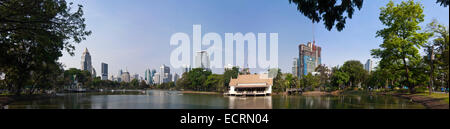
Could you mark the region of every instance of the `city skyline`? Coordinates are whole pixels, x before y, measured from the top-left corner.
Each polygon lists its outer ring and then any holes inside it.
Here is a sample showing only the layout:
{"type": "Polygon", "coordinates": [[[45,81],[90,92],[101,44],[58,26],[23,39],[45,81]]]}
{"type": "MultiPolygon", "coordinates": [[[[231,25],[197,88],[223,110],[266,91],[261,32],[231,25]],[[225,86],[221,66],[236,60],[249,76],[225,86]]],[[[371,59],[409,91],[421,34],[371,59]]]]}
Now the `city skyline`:
{"type": "MultiPolygon", "coordinates": [[[[292,58],[297,56],[298,50],[296,46],[313,41],[311,21],[296,10],[295,5],[291,4],[287,1],[263,1],[257,3],[260,7],[254,6],[255,2],[249,1],[206,1],[192,1],[184,3],[183,1],[149,1],[129,1],[125,6],[121,6],[122,1],[110,1],[106,2],[90,1],[74,1],[75,4],[82,4],[85,8],[87,27],[94,32],[87,40],[75,45],[75,56],[70,56],[66,53],[59,59],[67,68],[80,68],[80,57],[84,48],[88,48],[92,54],[92,67],[99,69],[102,62],[108,62],[109,75],[114,75],[120,68],[129,68],[129,72],[144,75],[145,69],[157,69],[162,64],[169,64],[170,51],[175,48],[169,45],[170,36],[177,32],[184,32],[191,34],[192,24],[203,24],[203,33],[214,32],[220,33],[225,32],[274,32],[279,33],[279,58],[279,65],[283,73],[290,73],[292,66],[292,58]],[[117,8],[121,9],[135,8],[125,12],[113,11],[117,8]],[[219,4],[229,5],[229,7],[209,8],[219,4]],[[175,13],[178,11],[187,11],[186,16],[175,13]],[[245,10],[246,6],[255,7],[254,11],[245,10]],[[181,19],[186,22],[179,22],[175,18],[181,19]],[[252,19],[242,21],[232,19],[252,19]],[[142,14],[128,16],[133,13],[142,14]],[[211,10],[207,12],[201,11],[206,9],[211,10]],[[190,10],[193,6],[198,8],[190,10]],[[233,5],[238,2],[241,5],[233,5]],[[151,10],[161,10],[156,12],[151,10]]],[[[331,67],[341,65],[348,60],[359,60],[362,64],[368,59],[373,59],[370,55],[370,50],[376,48],[382,43],[382,39],[374,37],[376,31],[385,27],[378,21],[379,8],[385,6],[388,1],[365,1],[362,9],[355,12],[353,19],[348,19],[346,27],[342,32],[338,32],[334,29],[330,31],[326,30],[322,22],[314,25],[314,35],[317,45],[322,47],[322,63],[331,67]]],[[[423,27],[435,17],[439,22],[448,26],[448,12],[446,8],[440,6],[433,1],[421,1],[424,7],[425,21],[421,26],[423,27]]],[[[170,66],[173,73],[182,73],[180,69],[174,69],[170,66]]],[[[224,70],[212,69],[214,73],[220,73],[224,70]]],[[[373,64],[376,66],[376,59],[373,64]]]]}

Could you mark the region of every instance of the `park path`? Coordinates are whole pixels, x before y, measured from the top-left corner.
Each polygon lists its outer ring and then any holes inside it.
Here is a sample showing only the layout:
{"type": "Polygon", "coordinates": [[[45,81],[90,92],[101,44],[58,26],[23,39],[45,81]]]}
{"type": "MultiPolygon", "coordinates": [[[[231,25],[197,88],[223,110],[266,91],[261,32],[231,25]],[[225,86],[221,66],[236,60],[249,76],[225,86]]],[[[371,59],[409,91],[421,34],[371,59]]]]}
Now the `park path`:
{"type": "Polygon", "coordinates": [[[397,94],[397,96],[411,100],[411,101],[423,104],[426,108],[431,109],[449,109],[449,104],[442,101],[442,99],[428,97],[420,95],[410,94],[397,94]]]}

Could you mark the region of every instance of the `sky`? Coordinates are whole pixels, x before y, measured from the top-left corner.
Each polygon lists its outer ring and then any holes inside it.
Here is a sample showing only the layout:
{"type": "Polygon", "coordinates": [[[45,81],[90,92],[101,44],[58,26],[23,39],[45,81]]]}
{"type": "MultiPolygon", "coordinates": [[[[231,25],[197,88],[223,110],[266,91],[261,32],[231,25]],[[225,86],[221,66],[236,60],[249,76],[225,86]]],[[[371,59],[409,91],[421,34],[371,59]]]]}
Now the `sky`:
{"type": "MultiPolygon", "coordinates": [[[[86,47],[90,52],[93,66],[99,75],[102,62],[108,63],[109,75],[116,75],[120,69],[127,70],[131,73],[143,76],[146,68],[157,69],[163,64],[170,66],[170,54],[177,47],[168,45],[173,34],[180,32],[187,33],[190,37],[192,43],[192,25],[197,24],[202,25],[202,34],[212,32],[220,34],[223,40],[225,33],[249,32],[258,33],[278,33],[278,63],[283,73],[291,73],[293,58],[298,57],[298,45],[313,41],[313,33],[316,44],[322,48],[322,63],[331,67],[341,65],[348,60],[358,60],[364,64],[367,59],[372,59],[369,50],[379,48],[383,38],[376,37],[376,31],[386,28],[379,20],[380,8],[385,6],[390,1],[386,0],[365,0],[362,9],[355,12],[352,19],[347,19],[344,30],[339,32],[334,28],[330,32],[326,29],[322,22],[314,24],[306,17],[296,10],[296,4],[290,4],[288,0],[155,0],[78,0],[73,2],[84,6],[83,10],[85,14],[87,29],[93,32],[85,41],[75,45],[75,56],[70,56],[67,52],[58,60],[65,65],[65,69],[81,67],[81,55],[86,47]]],[[[424,6],[425,22],[420,24],[423,28],[434,19],[447,26],[449,22],[449,9],[436,4],[436,0],[418,0],[424,6]]],[[[172,73],[181,73],[181,69],[171,69],[172,73]]],[[[212,70],[216,73],[220,73],[224,70],[212,70]]],[[[394,0],[396,4],[402,0],[394,0]]]]}

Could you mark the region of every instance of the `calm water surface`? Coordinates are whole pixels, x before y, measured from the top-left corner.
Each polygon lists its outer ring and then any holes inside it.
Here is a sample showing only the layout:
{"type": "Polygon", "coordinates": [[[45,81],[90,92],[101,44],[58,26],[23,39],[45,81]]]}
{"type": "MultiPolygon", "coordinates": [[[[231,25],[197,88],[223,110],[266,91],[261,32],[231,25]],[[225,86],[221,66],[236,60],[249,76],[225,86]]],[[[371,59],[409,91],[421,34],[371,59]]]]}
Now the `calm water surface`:
{"type": "Polygon", "coordinates": [[[111,91],[95,93],[71,93],[57,94],[57,97],[46,99],[23,101],[15,102],[8,106],[9,109],[421,109],[425,108],[424,105],[412,103],[407,100],[392,96],[368,95],[352,95],[330,96],[290,96],[276,95],[261,97],[240,97],[217,95],[195,94],[183,94],[178,91],[145,90],[129,90],[127,91],[111,91]]]}

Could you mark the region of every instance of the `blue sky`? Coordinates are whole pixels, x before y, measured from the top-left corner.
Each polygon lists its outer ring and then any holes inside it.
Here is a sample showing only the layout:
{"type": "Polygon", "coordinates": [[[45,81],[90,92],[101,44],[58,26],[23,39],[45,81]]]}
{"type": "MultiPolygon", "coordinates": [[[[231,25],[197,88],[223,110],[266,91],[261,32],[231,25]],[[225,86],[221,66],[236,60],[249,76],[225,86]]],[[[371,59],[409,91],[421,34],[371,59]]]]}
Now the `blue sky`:
{"type": "MultiPolygon", "coordinates": [[[[99,74],[101,62],[109,63],[109,75],[116,75],[119,69],[128,69],[129,72],[143,75],[145,68],[157,69],[162,64],[170,65],[170,52],[177,47],[169,45],[171,35],[178,32],[183,32],[189,34],[192,42],[192,24],[202,24],[202,33],[214,32],[220,34],[224,40],[224,33],[248,32],[259,33],[279,33],[279,66],[283,72],[290,72],[293,58],[298,56],[298,45],[312,40],[312,22],[296,10],[296,5],[289,4],[289,0],[168,0],[83,0],[73,2],[77,4],[83,4],[87,28],[93,32],[86,40],[76,45],[75,55],[71,56],[66,53],[58,60],[68,68],[80,68],[81,55],[86,46],[91,54],[94,67],[99,74]]],[[[362,9],[354,13],[353,19],[348,19],[345,30],[339,32],[334,29],[330,31],[326,30],[323,23],[314,24],[316,44],[322,47],[322,63],[331,66],[341,65],[347,60],[359,60],[363,63],[370,58],[370,50],[377,48],[382,43],[382,39],[374,37],[376,32],[384,27],[379,20],[379,9],[387,4],[389,0],[365,0],[362,9]]],[[[424,7],[425,21],[422,25],[423,27],[434,19],[447,26],[449,22],[449,9],[436,4],[436,0],[420,0],[424,7]]],[[[181,73],[180,69],[172,69],[171,71],[181,73]]],[[[397,4],[401,0],[395,0],[397,4]]]]}

